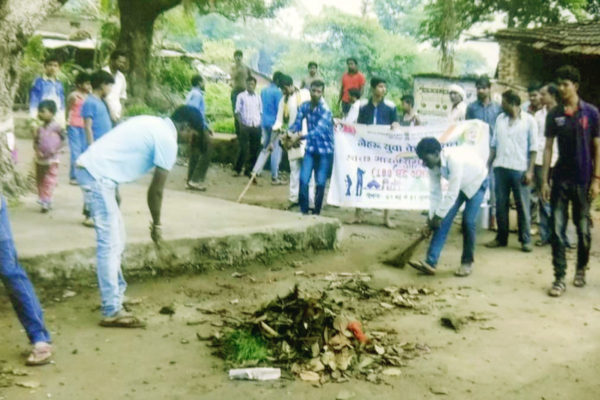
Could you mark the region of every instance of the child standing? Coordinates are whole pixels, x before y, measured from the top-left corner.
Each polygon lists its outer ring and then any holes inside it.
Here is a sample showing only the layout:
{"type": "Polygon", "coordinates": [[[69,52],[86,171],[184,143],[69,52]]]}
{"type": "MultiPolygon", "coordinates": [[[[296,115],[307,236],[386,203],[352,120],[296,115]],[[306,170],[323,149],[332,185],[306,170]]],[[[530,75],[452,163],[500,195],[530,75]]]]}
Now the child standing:
{"type": "MultiPolygon", "coordinates": [[[[111,92],[112,86],[115,82],[113,76],[104,70],[100,70],[93,73],[90,78],[92,90],[83,103],[81,111],[81,115],[84,120],[85,139],[81,149],[82,152],[95,141],[107,133],[112,127],[112,123],[109,111],[105,101],[106,96],[111,92]]],[[[89,227],[94,227],[94,223],[91,218],[91,214],[87,205],[85,203],[83,211],[84,217],[83,225],[89,227]]]]}
{"type": "Polygon", "coordinates": [[[55,102],[51,100],[42,100],[38,106],[38,118],[43,124],[35,131],[34,144],[36,171],[36,180],[39,198],[39,202],[41,206],[41,212],[45,213],[50,209],[52,200],[53,191],[57,184],[58,180],[58,171],[59,159],[58,154],[63,145],[64,139],[61,126],[54,120],[57,110],[55,102]]]}
{"type": "Polygon", "coordinates": [[[32,87],[30,90],[29,102],[30,118],[35,119],[40,102],[44,100],[50,100],[54,101],[56,108],[60,111],[55,117],[60,126],[64,128],[65,105],[64,90],[62,83],[58,79],[58,75],[60,71],[60,60],[56,55],[52,54],[44,60],[44,74],[34,80],[32,87]]]}
{"type": "Polygon", "coordinates": [[[87,141],[84,126],[84,121],[81,112],[82,107],[84,102],[91,90],[90,74],[81,71],[77,76],[75,80],[76,89],[70,93],[67,99],[68,120],[67,133],[69,143],[70,155],[70,168],[69,172],[70,184],[75,185],[77,184],[74,173],[75,171],[75,161],[87,146],[87,141]]]}

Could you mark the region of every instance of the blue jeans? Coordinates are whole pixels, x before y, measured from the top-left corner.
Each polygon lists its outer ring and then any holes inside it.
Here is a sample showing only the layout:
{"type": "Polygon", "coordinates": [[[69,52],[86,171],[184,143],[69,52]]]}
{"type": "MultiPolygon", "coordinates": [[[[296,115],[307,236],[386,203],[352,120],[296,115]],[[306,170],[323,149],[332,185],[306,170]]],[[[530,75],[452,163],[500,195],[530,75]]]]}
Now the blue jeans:
{"type": "Polygon", "coordinates": [[[518,215],[518,225],[519,241],[523,244],[528,244],[531,242],[530,233],[530,194],[531,190],[529,186],[521,183],[525,172],[499,167],[494,168],[496,200],[497,235],[496,239],[502,245],[506,245],[508,240],[509,228],[509,220],[510,192],[512,191],[518,215]]]}
{"type": "Polygon", "coordinates": [[[84,152],[87,147],[87,140],[84,128],[78,127],[74,127],[69,125],[67,128],[67,134],[69,143],[70,157],[70,161],[69,178],[72,180],[76,179],[75,176],[75,166],[77,158],[84,152]]]}
{"type": "Polygon", "coordinates": [[[33,287],[26,273],[20,265],[17,258],[17,254],[15,248],[5,199],[1,196],[0,225],[0,278],[5,286],[10,300],[17,315],[28,336],[31,343],[42,342],[50,342],[50,335],[45,326],[42,309],[33,287]]]}
{"type": "Polygon", "coordinates": [[[309,185],[313,170],[316,182],[314,214],[319,215],[321,210],[326,183],[331,166],[333,162],[333,154],[328,154],[310,153],[306,152],[303,159],[300,174],[300,180],[299,201],[300,209],[303,214],[308,214],[309,210],[309,185]]]}
{"type": "Polygon", "coordinates": [[[281,162],[282,154],[282,150],[278,139],[271,143],[272,137],[272,127],[262,127],[262,148],[266,149],[270,143],[274,146],[270,156],[270,168],[272,179],[278,179],[279,166],[281,162]]]}
{"type": "Polygon", "coordinates": [[[442,220],[440,227],[434,232],[427,253],[426,262],[434,268],[437,264],[441,253],[454,219],[463,203],[465,203],[465,208],[463,212],[462,226],[463,240],[463,250],[461,260],[461,264],[471,264],[474,260],[474,252],[476,237],[476,228],[477,218],[484,198],[488,183],[487,178],[482,184],[478,191],[469,199],[461,191],[456,201],[442,220]]]}
{"type": "Polygon", "coordinates": [[[94,179],[87,170],[77,167],[76,172],[77,180],[84,193],[85,202],[89,209],[95,226],[97,245],[97,275],[101,298],[101,311],[104,316],[112,316],[121,310],[123,296],[127,286],[122,273],[121,264],[121,259],[125,246],[125,230],[121,214],[116,197],[117,183],[107,178],[94,179]]]}

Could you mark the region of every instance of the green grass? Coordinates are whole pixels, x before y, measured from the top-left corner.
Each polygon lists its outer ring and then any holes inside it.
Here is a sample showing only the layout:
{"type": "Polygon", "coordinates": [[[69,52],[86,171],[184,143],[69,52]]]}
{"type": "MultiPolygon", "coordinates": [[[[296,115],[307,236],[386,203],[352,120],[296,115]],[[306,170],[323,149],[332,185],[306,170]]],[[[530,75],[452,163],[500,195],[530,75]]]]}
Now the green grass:
{"type": "Polygon", "coordinates": [[[250,332],[246,330],[237,330],[230,333],[225,337],[224,346],[224,352],[227,360],[237,364],[241,364],[250,361],[254,361],[258,362],[267,360],[269,355],[269,351],[263,339],[254,335],[250,332]]]}

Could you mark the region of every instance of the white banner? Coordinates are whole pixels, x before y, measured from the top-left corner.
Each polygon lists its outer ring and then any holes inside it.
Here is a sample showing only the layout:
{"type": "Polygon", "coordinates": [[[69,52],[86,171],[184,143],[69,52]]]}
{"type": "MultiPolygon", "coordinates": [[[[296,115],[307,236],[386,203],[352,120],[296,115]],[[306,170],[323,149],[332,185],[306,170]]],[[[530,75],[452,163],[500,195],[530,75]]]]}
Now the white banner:
{"type": "Polygon", "coordinates": [[[327,201],[330,204],[343,207],[353,207],[379,209],[429,209],[429,176],[428,171],[416,155],[415,150],[418,143],[423,137],[435,137],[445,146],[472,146],[474,151],[487,161],[489,153],[489,126],[479,120],[470,120],[455,124],[448,124],[412,127],[402,127],[397,130],[391,131],[390,126],[376,125],[354,125],[338,124],[335,128],[335,147],[333,171],[327,201]]]}

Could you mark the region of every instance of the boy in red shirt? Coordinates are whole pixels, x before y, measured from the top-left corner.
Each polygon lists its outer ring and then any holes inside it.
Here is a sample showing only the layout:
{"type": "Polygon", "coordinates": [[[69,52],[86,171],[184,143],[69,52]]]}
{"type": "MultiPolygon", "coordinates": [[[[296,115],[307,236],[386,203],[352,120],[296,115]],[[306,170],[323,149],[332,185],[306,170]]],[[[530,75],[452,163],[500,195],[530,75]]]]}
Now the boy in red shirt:
{"type": "Polygon", "coordinates": [[[339,97],[338,104],[341,102],[342,111],[345,117],[350,109],[352,104],[350,100],[349,91],[351,89],[358,89],[362,93],[366,80],[363,74],[358,69],[358,64],[356,58],[350,57],[346,60],[347,64],[347,72],[342,75],[342,83],[339,97]]]}

